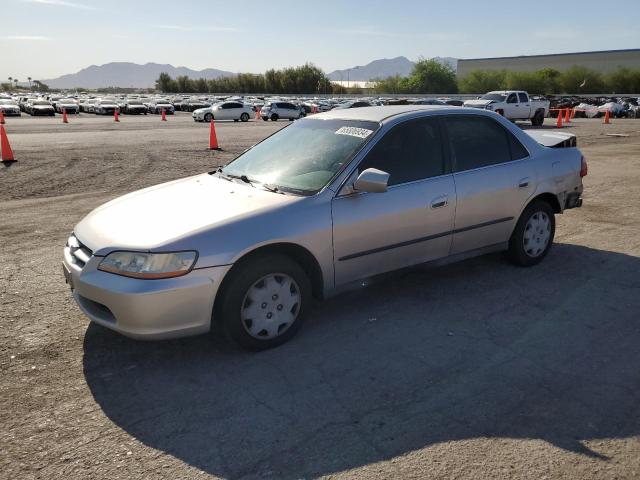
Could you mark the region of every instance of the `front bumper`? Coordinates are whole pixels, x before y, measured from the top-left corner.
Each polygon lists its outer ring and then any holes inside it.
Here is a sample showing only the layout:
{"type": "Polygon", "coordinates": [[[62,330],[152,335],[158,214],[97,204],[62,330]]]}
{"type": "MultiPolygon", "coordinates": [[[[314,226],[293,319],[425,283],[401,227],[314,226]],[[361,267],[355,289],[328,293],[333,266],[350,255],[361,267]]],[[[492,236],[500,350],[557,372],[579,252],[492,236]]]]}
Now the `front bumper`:
{"type": "Polygon", "coordinates": [[[173,338],[198,334],[210,331],[215,296],[224,276],[231,266],[225,266],[197,269],[181,277],[156,280],[141,280],[103,272],[97,269],[102,257],[92,256],[83,268],[78,265],[69,248],[65,246],[63,265],[67,282],[71,284],[73,297],[84,314],[92,321],[129,337],[148,340],[173,338]]]}

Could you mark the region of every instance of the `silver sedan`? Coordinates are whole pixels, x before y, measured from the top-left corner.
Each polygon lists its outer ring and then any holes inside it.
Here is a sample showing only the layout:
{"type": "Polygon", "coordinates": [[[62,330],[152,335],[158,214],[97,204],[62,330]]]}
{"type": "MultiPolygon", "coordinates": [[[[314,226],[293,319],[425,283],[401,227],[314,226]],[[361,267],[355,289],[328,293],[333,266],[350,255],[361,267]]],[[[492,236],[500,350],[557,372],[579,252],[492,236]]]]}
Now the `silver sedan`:
{"type": "Polygon", "coordinates": [[[325,298],[375,275],[418,264],[457,260],[504,249],[515,264],[529,266],[539,263],[551,248],[555,230],[554,215],[581,205],[582,176],[586,175],[586,164],[579,150],[568,141],[565,148],[548,148],[494,112],[449,107],[397,106],[332,111],[295,122],[240,155],[223,169],[130,193],[96,209],[77,225],[64,250],[63,272],[81,309],[94,322],[135,338],[164,338],[203,333],[218,323],[236,342],[252,350],[274,347],[291,338],[300,328],[312,297],[325,298]]]}

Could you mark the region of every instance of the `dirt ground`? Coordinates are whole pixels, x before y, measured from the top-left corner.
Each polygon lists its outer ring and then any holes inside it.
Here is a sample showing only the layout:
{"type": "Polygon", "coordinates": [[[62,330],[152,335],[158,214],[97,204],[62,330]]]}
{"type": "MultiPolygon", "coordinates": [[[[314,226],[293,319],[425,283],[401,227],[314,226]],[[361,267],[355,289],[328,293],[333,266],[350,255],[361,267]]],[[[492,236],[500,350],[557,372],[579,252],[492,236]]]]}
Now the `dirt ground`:
{"type": "Polygon", "coordinates": [[[304,330],[291,342],[275,350],[249,355],[220,339],[205,337],[148,343],[130,340],[87,322],[71,298],[61,272],[62,246],[76,223],[94,207],[122,193],[159,182],[210,170],[287,123],[219,123],[216,128],[223,152],[208,151],[208,125],[195,124],[183,113],[162,122],[157,116],[112,118],[81,115],[63,126],[59,118],[8,118],[6,128],[18,162],[0,171],[0,479],[275,478],[345,478],[640,479],[640,120],[615,120],[611,126],[596,120],[576,120],[571,127],[589,163],[583,207],[558,217],[556,244],[542,264],[529,270],[513,267],[496,254],[444,267],[417,270],[392,276],[361,290],[344,294],[315,307],[304,330]],[[629,137],[607,137],[604,133],[624,133],[629,137]]]}

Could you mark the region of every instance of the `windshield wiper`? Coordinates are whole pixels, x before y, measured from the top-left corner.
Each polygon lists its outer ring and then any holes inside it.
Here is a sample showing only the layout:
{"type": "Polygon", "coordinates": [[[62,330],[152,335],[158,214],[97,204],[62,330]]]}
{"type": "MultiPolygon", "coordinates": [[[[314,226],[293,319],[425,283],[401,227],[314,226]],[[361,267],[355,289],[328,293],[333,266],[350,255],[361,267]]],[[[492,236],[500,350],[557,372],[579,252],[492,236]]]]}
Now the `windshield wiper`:
{"type": "Polygon", "coordinates": [[[222,168],[220,167],[214,172],[218,174],[219,174],[220,177],[225,179],[227,180],[238,179],[246,183],[253,185],[254,181],[250,179],[245,175],[238,175],[230,174],[223,172],[222,168]]]}

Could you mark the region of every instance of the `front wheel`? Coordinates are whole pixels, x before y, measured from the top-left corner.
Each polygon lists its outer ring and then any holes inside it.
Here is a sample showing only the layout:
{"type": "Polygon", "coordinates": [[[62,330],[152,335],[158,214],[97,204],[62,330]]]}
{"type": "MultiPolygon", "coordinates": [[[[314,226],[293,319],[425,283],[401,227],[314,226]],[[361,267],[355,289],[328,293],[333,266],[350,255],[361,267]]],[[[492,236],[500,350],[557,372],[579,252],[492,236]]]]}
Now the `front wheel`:
{"type": "Polygon", "coordinates": [[[204,120],[205,122],[210,123],[212,121],[213,117],[214,116],[210,113],[208,113],[204,115],[204,120]]]}
{"type": "Polygon", "coordinates": [[[240,120],[243,122],[247,122],[249,119],[249,115],[246,113],[242,113],[240,117],[240,120]]]}
{"type": "Polygon", "coordinates": [[[232,271],[221,292],[221,297],[217,303],[225,331],[233,340],[247,350],[257,351],[275,347],[287,341],[295,335],[302,325],[304,312],[308,305],[311,297],[311,287],[309,279],[300,265],[286,256],[274,254],[249,260],[240,264],[232,271]]]}
{"type": "Polygon", "coordinates": [[[276,121],[278,121],[278,117],[279,118],[277,114],[272,114],[270,118],[271,118],[271,120],[275,122],[276,121]]]}
{"type": "Polygon", "coordinates": [[[555,233],[555,219],[554,212],[550,205],[546,202],[541,200],[536,200],[526,207],[516,225],[509,242],[509,247],[508,254],[510,259],[514,264],[522,266],[532,266],[541,262],[547,254],[551,247],[555,233]]]}

